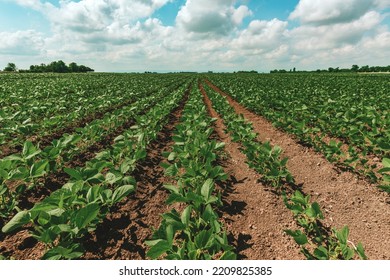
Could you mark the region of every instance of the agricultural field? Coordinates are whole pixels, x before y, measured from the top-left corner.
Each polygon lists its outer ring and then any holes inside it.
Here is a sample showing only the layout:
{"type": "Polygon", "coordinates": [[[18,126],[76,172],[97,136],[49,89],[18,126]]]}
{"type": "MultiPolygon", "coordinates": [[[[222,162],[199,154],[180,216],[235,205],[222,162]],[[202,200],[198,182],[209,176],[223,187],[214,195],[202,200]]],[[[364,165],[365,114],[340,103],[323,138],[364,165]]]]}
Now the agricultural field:
{"type": "Polygon", "coordinates": [[[244,259],[390,259],[390,98],[390,75],[328,74],[110,74],[106,73],[72,74],[0,74],[0,228],[0,259],[177,259],[181,260],[244,259]]]}

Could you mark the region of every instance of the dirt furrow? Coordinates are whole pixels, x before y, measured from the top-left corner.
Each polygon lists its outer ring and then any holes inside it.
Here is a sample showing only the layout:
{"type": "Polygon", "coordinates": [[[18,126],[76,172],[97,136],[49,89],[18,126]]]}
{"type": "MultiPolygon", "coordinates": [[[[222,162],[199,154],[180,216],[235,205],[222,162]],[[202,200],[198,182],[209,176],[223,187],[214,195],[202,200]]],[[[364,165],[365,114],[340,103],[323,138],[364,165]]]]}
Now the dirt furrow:
{"type": "MultiPolygon", "coordinates": [[[[137,98],[133,98],[125,101],[123,103],[117,104],[107,108],[102,111],[97,112],[93,112],[89,115],[82,118],[78,120],[75,120],[64,127],[54,130],[50,134],[46,135],[31,135],[27,137],[26,141],[31,141],[35,145],[39,144],[40,149],[42,150],[51,144],[53,140],[59,139],[65,134],[71,134],[75,132],[77,128],[82,128],[94,120],[103,118],[105,114],[110,113],[129,105],[135,102],[137,98]]],[[[0,148],[0,158],[2,158],[15,153],[19,153],[23,150],[23,145],[10,146],[6,145],[2,145],[0,148]]],[[[151,95],[158,90],[154,90],[146,95],[151,95]]],[[[181,86],[176,86],[174,90],[178,89],[181,86]]],[[[170,87],[173,83],[165,87],[170,87]]]]}
{"type": "Polygon", "coordinates": [[[159,165],[166,160],[162,155],[163,152],[168,151],[174,143],[172,139],[175,127],[179,122],[184,107],[188,99],[189,89],[180,104],[169,116],[169,120],[161,132],[158,133],[158,138],[148,146],[146,159],[142,162],[138,164],[136,170],[133,175],[138,183],[136,193],[128,198],[115,209],[115,213],[110,214],[98,228],[96,232],[87,239],[85,243],[85,247],[87,251],[84,257],[87,259],[134,259],[142,260],[146,258],[146,247],[143,242],[152,235],[152,227],[157,228],[161,221],[161,214],[169,211],[173,207],[165,204],[168,194],[163,185],[166,183],[171,183],[168,178],[164,176],[164,169],[159,165]]]}
{"type": "MultiPolygon", "coordinates": [[[[69,175],[62,170],[57,171],[59,172],[50,173],[46,178],[42,179],[41,186],[27,191],[20,196],[19,207],[22,209],[29,209],[36,203],[40,201],[54,191],[58,189],[68,181],[69,175]]],[[[100,140],[87,147],[86,150],[75,155],[69,162],[65,163],[65,167],[69,168],[82,167],[89,161],[95,157],[98,152],[111,147],[114,142],[114,139],[132,126],[136,124],[135,119],[129,119],[121,126],[114,131],[106,135],[100,140]]],[[[139,115],[145,115],[158,101],[154,101],[147,106],[139,115]]]]}
{"type": "Polygon", "coordinates": [[[222,164],[226,173],[230,176],[229,180],[221,186],[227,191],[224,196],[223,219],[227,229],[233,236],[233,244],[237,248],[238,258],[243,259],[257,260],[262,259],[301,259],[304,257],[299,253],[299,249],[294,242],[284,233],[284,229],[290,228],[295,226],[292,215],[284,205],[283,200],[266,187],[259,182],[260,176],[246,164],[246,156],[240,152],[240,145],[232,141],[230,136],[225,133],[225,126],[221,118],[212,107],[212,103],[204,91],[202,85],[199,85],[211,117],[216,118],[215,129],[221,141],[226,143],[225,150],[227,154],[227,158],[222,164]]]}
{"type": "Polygon", "coordinates": [[[361,241],[365,247],[367,256],[371,259],[390,259],[390,199],[388,194],[381,192],[374,186],[361,179],[356,175],[350,172],[340,172],[336,167],[326,160],[324,156],[307,147],[301,145],[290,135],[274,128],[271,123],[262,117],[252,113],[210,82],[205,81],[216,91],[225,96],[238,114],[242,114],[249,121],[253,123],[254,130],[259,134],[259,141],[270,141],[272,145],[278,145],[284,150],[283,156],[289,157],[287,166],[305,193],[312,195],[312,199],[316,201],[321,205],[326,218],[325,223],[331,227],[340,228],[347,224],[350,229],[350,240],[355,243],[361,241]]]}
{"type": "MultiPolygon", "coordinates": [[[[167,196],[163,185],[166,181],[163,170],[159,165],[161,161],[165,160],[160,154],[173,144],[171,138],[174,129],[181,115],[184,105],[188,98],[188,89],[185,96],[176,109],[168,117],[168,123],[158,135],[157,140],[150,144],[147,150],[148,154],[146,159],[141,163],[137,165],[137,168],[133,175],[138,183],[136,194],[128,198],[115,209],[115,213],[109,215],[107,219],[100,225],[95,233],[86,242],[86,247],[87,251],[86,258],[91,259],[143,259],[145,255],[145,250],[143,242],[151,234],[151,226],[157,227],[160,222],[160,214],[165,212],[168,206],[164,206],[167,196]]],[[[31,259],[40,259],[44,252],[44,244],[36,241],[28,232],[33,229],[28,227],[11,235],[5,235],[0,232],[0,254],[22,260],[31,259]]],[[[29,204],[31,199],[38,201],[50,194],[50,190],[43,190],[31,194],[33,198],[28,198],[29,204]]]]}

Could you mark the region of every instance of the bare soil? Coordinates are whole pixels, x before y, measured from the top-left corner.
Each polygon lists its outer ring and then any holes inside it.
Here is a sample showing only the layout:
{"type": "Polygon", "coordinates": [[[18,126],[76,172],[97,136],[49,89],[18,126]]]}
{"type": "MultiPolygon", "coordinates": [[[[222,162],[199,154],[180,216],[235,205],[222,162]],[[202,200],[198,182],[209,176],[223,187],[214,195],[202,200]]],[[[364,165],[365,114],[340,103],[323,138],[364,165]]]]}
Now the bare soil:
{"type": "Polygon", "coordinates": [[[311,195],[313,201],[317,201],[321,206],[325,216],[325,225],[340,229],[347,224],[350,230],[350,241],[356,244],[361,241],[369,259],[390,259],[390,200],[389,195],[381,191],[373,185],[350,172],[343,172],[326,160],[324,156],[307,147],[300,145],[294,137],[273,127],[271,123],[262,117],[251,112],[234,100],[227,94],[207,81],[212,88],[226,97],[238,114],[242,114],[249,121],[253,123],[254,130],[258,133],[260,141],[270,141],[272,145],[279,145],[283,150],[283,156],[290,158],[287,166],[304,192],[311,195]]]}
{"type": "MultiPolygon", "coordinates": [[[[157,140],[150,144],[147,150],[147,157],[143,162],[138,164],[136,170],[133,175],[138,183],[136,193],[118,205],[96,230],[96,231],[84,240],[87,252],[84,257],[88,259],[145,259],[145,249],[144,241],[153,233],[151,227],[158,227],[161,219],[159,215],[167,211],[165,201],[167,197],[167,191],[162,187],[168,180],[164,177],[163,168],[158,165],[163,161],[162,152],[169,148],[173,143],[171,139],[173,132],[188,97],[188,90],[180,105],[168,116],[168,123],[158,135],[157,140]]],[[[20,260],[40,259],[44,252],[44,244],[36,241],[29,233],[32,228],[27,227],[11,236],[0,233],[0,254],[20,260]]],[[[45,197],[50,193],[50,189],[43,188],[42,190],[36,190],[31,193],[31,197],[27,197],[23,204],[28,205],[45,197]]],[[[107,136],[112,140],[121,132],[122,128],[115,133],[116,136],[107,136]]],[[[51,179],[58,185],[57,179],[63,181],[64,179],[52,177],[51,179]]],[[[106,146],[110,145],[112,141],[105,140],[106,146]]],[[[130,119],[128,126],[132,125],[134,121],[130,119]]],[[[71,165],[78,164],[79,160],[71,165]]],[[[86,154],[83,158],[89,158],[86,154]]]]}
{"type": "MultiPolygon", "coordinates": [[[[390,259],[390,201],[389,196],[350,172],[342,172],[326,160],[322,155],[307,147],[300,145],[295,138],[274,128],[270,122],[246,109],[215,86],[211,85],[214,90],[227,97],[234,109],[252,123],[260,141],[270,141],[272,145],[279,145],[289,159],[288,168],[304,191],[321,205],[326,218],[324,225],[339,228],[347,224],[350,229],[350,240],[354,243],[362,242],[370,259],[390,259]]],[[[293,239],[285,234],[284,230],[297,228],[291,212],[286,208],[280,195],[260,182],[261,176],[247,166],[245,155],[240,152],[240,144],[233,142],[230,135],[226,133],[223,121],[213,108],[210,100],[204,92],[203,85],[199,85],[210,116],[217,119],[214,125],[216,140],[225,142],[225,153],[219,162],[229,176],[228,181],[218,184],[218,189],[222,192],[223,206],[220,210],[221,219],[229,235],[229,239],[236,249],[239,259],[257,260],[262,259],[279,259],[286,260],[305,259],[293,239]]],[[[146,159],[138,164],[136,170],[133,174],[138,183],[136,192],[116,206],[95,231],[81,240],[86,250],[83,259],[112,259],[141,260],[146,259],[147,249],[144,242],[151,237],[153,227],[157,228],[161,221],[161,214],[169,211],[172,207],[165,204],[168,194],[163,185],[170,182],[160,164],[166,160],[162,155],[163,151],[168,151],[174,143],[172,139],[175,127],[179,123],[183,108],[188,97],[188,91],[178,107],[170,115],[167,123],[158,135],[157,139],[148,146],[146,159]]],[[[28,232],[32,228],[26,227],[14,234],[6,236],[0,233],[0,254],[17,259],[40,259],[44,251],[44,245],[32,238],[28,232]]],[[[75,161],[75,167],[81,164],[97,151],[111,144],[114,135],[110,135],[101,143],[75,161]]],[[[46,187],[61,185],[66,178],[52,177],[46,187]]],[[[32,199],[40,199],[48,194],[44,191],[40,193],[31,193],[32,199]]]]}
{"type": "Polygon", "coordinates": [[[164,184],[171,183],[168,178],[164,175],[164,169],[159,165],[167,160],[161,154],[169,150],[174,143],[172,137],[176,126],[179,122],[183,109],[188,98],[188,91],[178,107],[169,116],[169,120],[161,132],[158,133],[158,138],[148,146],[146,159],[138,164],[136,170],[133,175],[138,183],[136,192],[119,205],[117,209],[110,214],[92,235],[87,238],[84,243],[86,251],[84,259],[122,259],[141,260],[146,259],[147,248],[144,243],[147,239],[151,237],[153,228],[158,228],[161,221],[161,214],[169,211],[173,207],[165,204],[169,192],[164,188],[164,184]]]}
{"type": "MultiPolygon", "coordinates": [[[[69,123],[65,126],[61,128],[56,129],[49,133],[40,135],[35,134],[27,137],[26,141],[30,141],[37,146],[39,144],[40,149],[44,150],[43,149],[51,144],[53,140],[59,139],[65,134],[71,134],[75,132],[77,128],[82,128],[94,120],[103,118],[105,114],[110,113],[129,105],[137,101],[133,98],[125,101],[119,104],[114,105],[107,108],[101,111],[97,112],[93,112],[89,115],[69,123]]],[[[15,153],[20,153],[24,147],[21,145],[11,146],[7,145],[0,145],[0,158],[2,158],[15,153]]],[[[157,91],[155,90],[151,92],[150,91],[149,95],[157,91]]],[[[171,85],[166,86],[170,87],[171,85]]]]}
{"type": "Polygon", "coordinates": [[[240,152],[240,145],[232,141],[230,135],[225,133],[225,126],[221,118],[212,107],[212,103],[205,93],[201,84],[200,87],[202,93],[211,117],[216,118],[215,129],[219,137],[225,144],[225,150],[228,156],[223,163],[224,170],[228,174],[230,178],[222,187],[225,191],[224,197],[224,206],[222,210],[223,216],[223,221],[226,226],[227,231],[231,233],[234,245],[237,249],[239,259],[248,259],[252,260],[267,259],[282,259],[286,260],[303,258],[299,251],[299,248],[292,239],[285,234],[284,230],[295,226],[292,214],[284,205],[283,200],[270,189],[260,183],[260,175],[248,167],[245,155],[240,152]]]}
{"type": "MultiPolygon", "coordinates": [[[[63,186],[69,179],[69,175],[62,170],[58,170],[57,172],[51,173],[46,177],[41,179],[34,188],[26,191],[20,196],[18,208],[22,209],[30,209],[35,204],[42,200],[56,190],[63,186]]],[[[74,156],[70,161],[63,165],[67,168],[83,167],[86,162],[94,158],[97,153],[108,148],[114,144],[114,139],[136,123],[135,119],[130,119],[111,133],[107,134],[103,138],[89,146],[83,151],[74,156]]],[[[146,114],[157,102],[157,100],[146,107],[140,114],[141,115],[146,114]]],[[[3,226],[4,221],[0,220],[0,227],[3,226]]]]}

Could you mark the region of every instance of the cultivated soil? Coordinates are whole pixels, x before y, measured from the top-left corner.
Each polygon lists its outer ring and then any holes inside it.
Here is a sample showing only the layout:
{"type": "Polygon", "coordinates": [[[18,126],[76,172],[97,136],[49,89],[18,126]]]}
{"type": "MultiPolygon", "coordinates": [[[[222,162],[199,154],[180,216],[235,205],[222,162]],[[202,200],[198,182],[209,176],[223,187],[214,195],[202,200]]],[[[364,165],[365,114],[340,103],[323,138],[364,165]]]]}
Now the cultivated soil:
{"type": "MultiPolygon", "coordinates": [[[[161,154],[164,149],[168,149],[171,145],[171,137],[174,129],[180,117],[183,108],[188,96],[188,91],[183,100],[175,110],[168,117],[168,123],[159,134],[158,139],[149,145],[147,158],[141,163],[137,165],[137,169],[133,175],[138,183],[136,194],[128,198],[117,206],[98,228],[96,232],[84,241],[87,251],[84,257],[90,259],[145,259],[144,239],[151,234],[151,226],[157,227],[160,220],[160,214],[164,213],[166,209],[165,202],[167,195],[162,183],[166,183],[163,170],[159,165],[163,159],[161,154]]],[[[32,227],[26,227],[12,235],[5,235],[0,232],[0,254],[17,259],[40,259],[44,252],[44,244],[36,241],[29,233],[32,227]]],[[[123,132],[126,128],[130,128],[136,121],[130,120],[122,127],[118,128],[114,134],[107,135],[103,140],[88,147],[87,151],[78,155],[77,160],[70,162],[69,167],[81,166],[101,150],[110,146],[115,138],[123,132]]],[[[28,196],[21,198],[21,204],[27,208],[47,196],[50,192],[59,187],[66,181],[67,177],[57,176],[46,178],[45,187],[30,191],[28,196]]],[[[143,114],[149,111],[145,110],[143,114]]]]}
{"type": "MultiPolygon", "coordinates": [[[[347,224],[350,229],[349,240],[355,244],[362,241],[369,259],[390,259],[390,200],[388,195],[354,174],[340,171],[320,154],[310,148],[303,146],[292,136],[274,128],[270,122],[246,109],[208,81],[205,81],[217,92],[227,97],[229,102],[237,112],[251,122],[261,142],[270,141],[272,145],[279,145],[284,151],[283,155],[289,158],[287,166],[304,193],[311,195],[313,201],[317,201],[321,206],[325,216],[324,225],[340,229],[347,224]]],[[[228,180],[218,184],[218,190],[222,192],[223,206],[219,211],[223,223],[229,235],[229,240],[235,248],[239,259],[278,259],[287,260],[304,259],[299,247],[291,237],[284,233],[284,229],[298,229],[291,212],[285,206],[281,196],[260,182],[261,176],[247,166],[245,156],[240,150],[240,144],[233,142],[229,134],[225,133],[225,126],[221,117],[215,111],[201,84],[199,86],[210,116],[217,119],[214,125],[215,132],[213,136],[217,141],[225,142],[225,149],[218,162],[229,176],[228,180]]],[[[167,123],[156,139],[147,147],[147,158],[138,163],[136,170],[133,174],[138,183],[136,192],[117,205],[98,227],[96,231],[82,239],[86,252],[82,259],[106,259],[141,260],[146,259],[147,247],[144,242],[150,238],[154,228],[158,227],[161,221],[161,214],[170,211],[174,206],[165,205],[169,192],[164,188],[164,184],[172,183],[164,173],[161,163],[167,161],[161,154],[170,150],[174,143],[172,138],[188,97],[188,92],[175,110],[169,115],[167,123]]],[[[28,232],[31,228],[25,227],[20,232],[6,236],[0,233],[0,255],[20,259],[40,259],[45,249],[43,244],[36,241],[28,232]]],[[[111,137],[92,149],[73,164],[77,166],[85,161],[98,150],[111,144],[111,137]]],[[[51,178],[52,184],[60,186],[66,178],[51,178]]],[[[32,196],[39,200],[47,193],[37,193],[32,196]]]]}
{"type": "Polygon", "coordinates": [[[298,144],[298,140],[288,134],[277,129],[267,120],[249,111],[217,87],[206,81],[214,90],[225,96],[238,114],[242,114],[248,121],[252,122],[254,129],[259,135],[259,140],[263,142],[270,141],[272,145],[280,146],[283,150],[283,156],[289,158],[287,165],[288,169],[296,179],[296,184],[301,185],[304,192],[311,195],[313,201],[317,201],[321,206],[325,216],[325,225],[340,229],[345,225],[349,225],[350,233],[349,240],[355,244],[361,241],[369,259],[390,259],[390,199],[389,195],[381,191],[373,185],[350,172],[343,172],[327,161],[323,155],[316,152],[312,149],[298,144]]]}
{"type": "Polygon", "coordinates": [[[138,183],[135,194],[129,197],[123,202],[110,214],[92,235],[84,243],[86,251],[84,258],[89,259],[123,259],[142,260],[146,258],[147,247],[144,243],[152,234],[152,228],[158,228],[161,221],[161,214],[169,212],[172,207],[165,204],[166,199],[168,198],[169,192],[164,188],[164,184],[172,183],[164,174],[164,169],[159,165],[167,160],[161,154],[170,150],[174,143],[172,139],[175,127],[179,123],[182,112],[188,97],[188,91],[178,107],[169,116],[169,120],[161,132],[159,132],[156,140],[148,146],[146,159],[139,163],[133,175],[138,183]]]}
{"type": "Polygon", "coordinates": [[[224,170],[228,174],[230,178],[223,186],[225,190],[224,201],[224,206],[222,210],[224,223],[228,232],[233,236],[233,245],[237,248],[237,252],[240,259],[248,259],[252,260],[263,259],[301,259],[304,257],[299,252],[299,248],[292,239],[284,233],[284,229],[295,227],[292,214],[284,205],[282,198],[274,193],[268,188],[260,183],[260,175],[246,165],[246,156],[240,152],[240,145],[232,141],[230,135],[225,133],[225,126],[221,118],[213,108],[210,100],[207,96],[201,84],[200,89],[204,97],[210,116],[217,119],[215,123],[215,129],[221,141],[225,142],[225,151],[227,154],[227,158],[223,163],[224,170]]]}

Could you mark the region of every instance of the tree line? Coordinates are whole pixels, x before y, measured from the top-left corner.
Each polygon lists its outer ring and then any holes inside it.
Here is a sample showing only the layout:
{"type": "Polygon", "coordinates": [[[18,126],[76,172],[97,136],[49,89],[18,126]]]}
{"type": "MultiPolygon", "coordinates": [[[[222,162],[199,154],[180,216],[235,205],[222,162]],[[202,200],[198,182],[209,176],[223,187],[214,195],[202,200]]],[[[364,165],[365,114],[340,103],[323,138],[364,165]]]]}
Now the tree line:
{"type": "Polygon", "coordinates": [[[346,73],[350,72],[354,73],[361,72],[390,72],[390,65],[388,66],[368,66],[368,65],[360,67],[357,65],[352,65],[352,67],[350,68],[343,68],[335,67],[337,68],[330,67],[327,69],[319,69],[311,71],[300,70],[296,70],[295,66],[294,68],[289,70],[283,69],[279,69],[271,70],[270,73],[308,73],[312,72],[323,73],[327,72],[330,73],[346,73]]]}
{"type": "Polygon", "coordinates": [[[54,61],[48,64],[47,65],[43,63],[39,65],[31,65],[29,69],[18,69],[15,64],[16,63],[8,63],[6,67],[5,67],[3,71],[8,72],[20,72],[24,73],[28,72],[35,73],[46,73],[50,72],[57,73],[77,73],[94,72],[94,70],[89,67],[82,65],[78,65],[77,63],[73,62],[68,65],[64,62],[61,60],[57,61],[54,61]]]}

